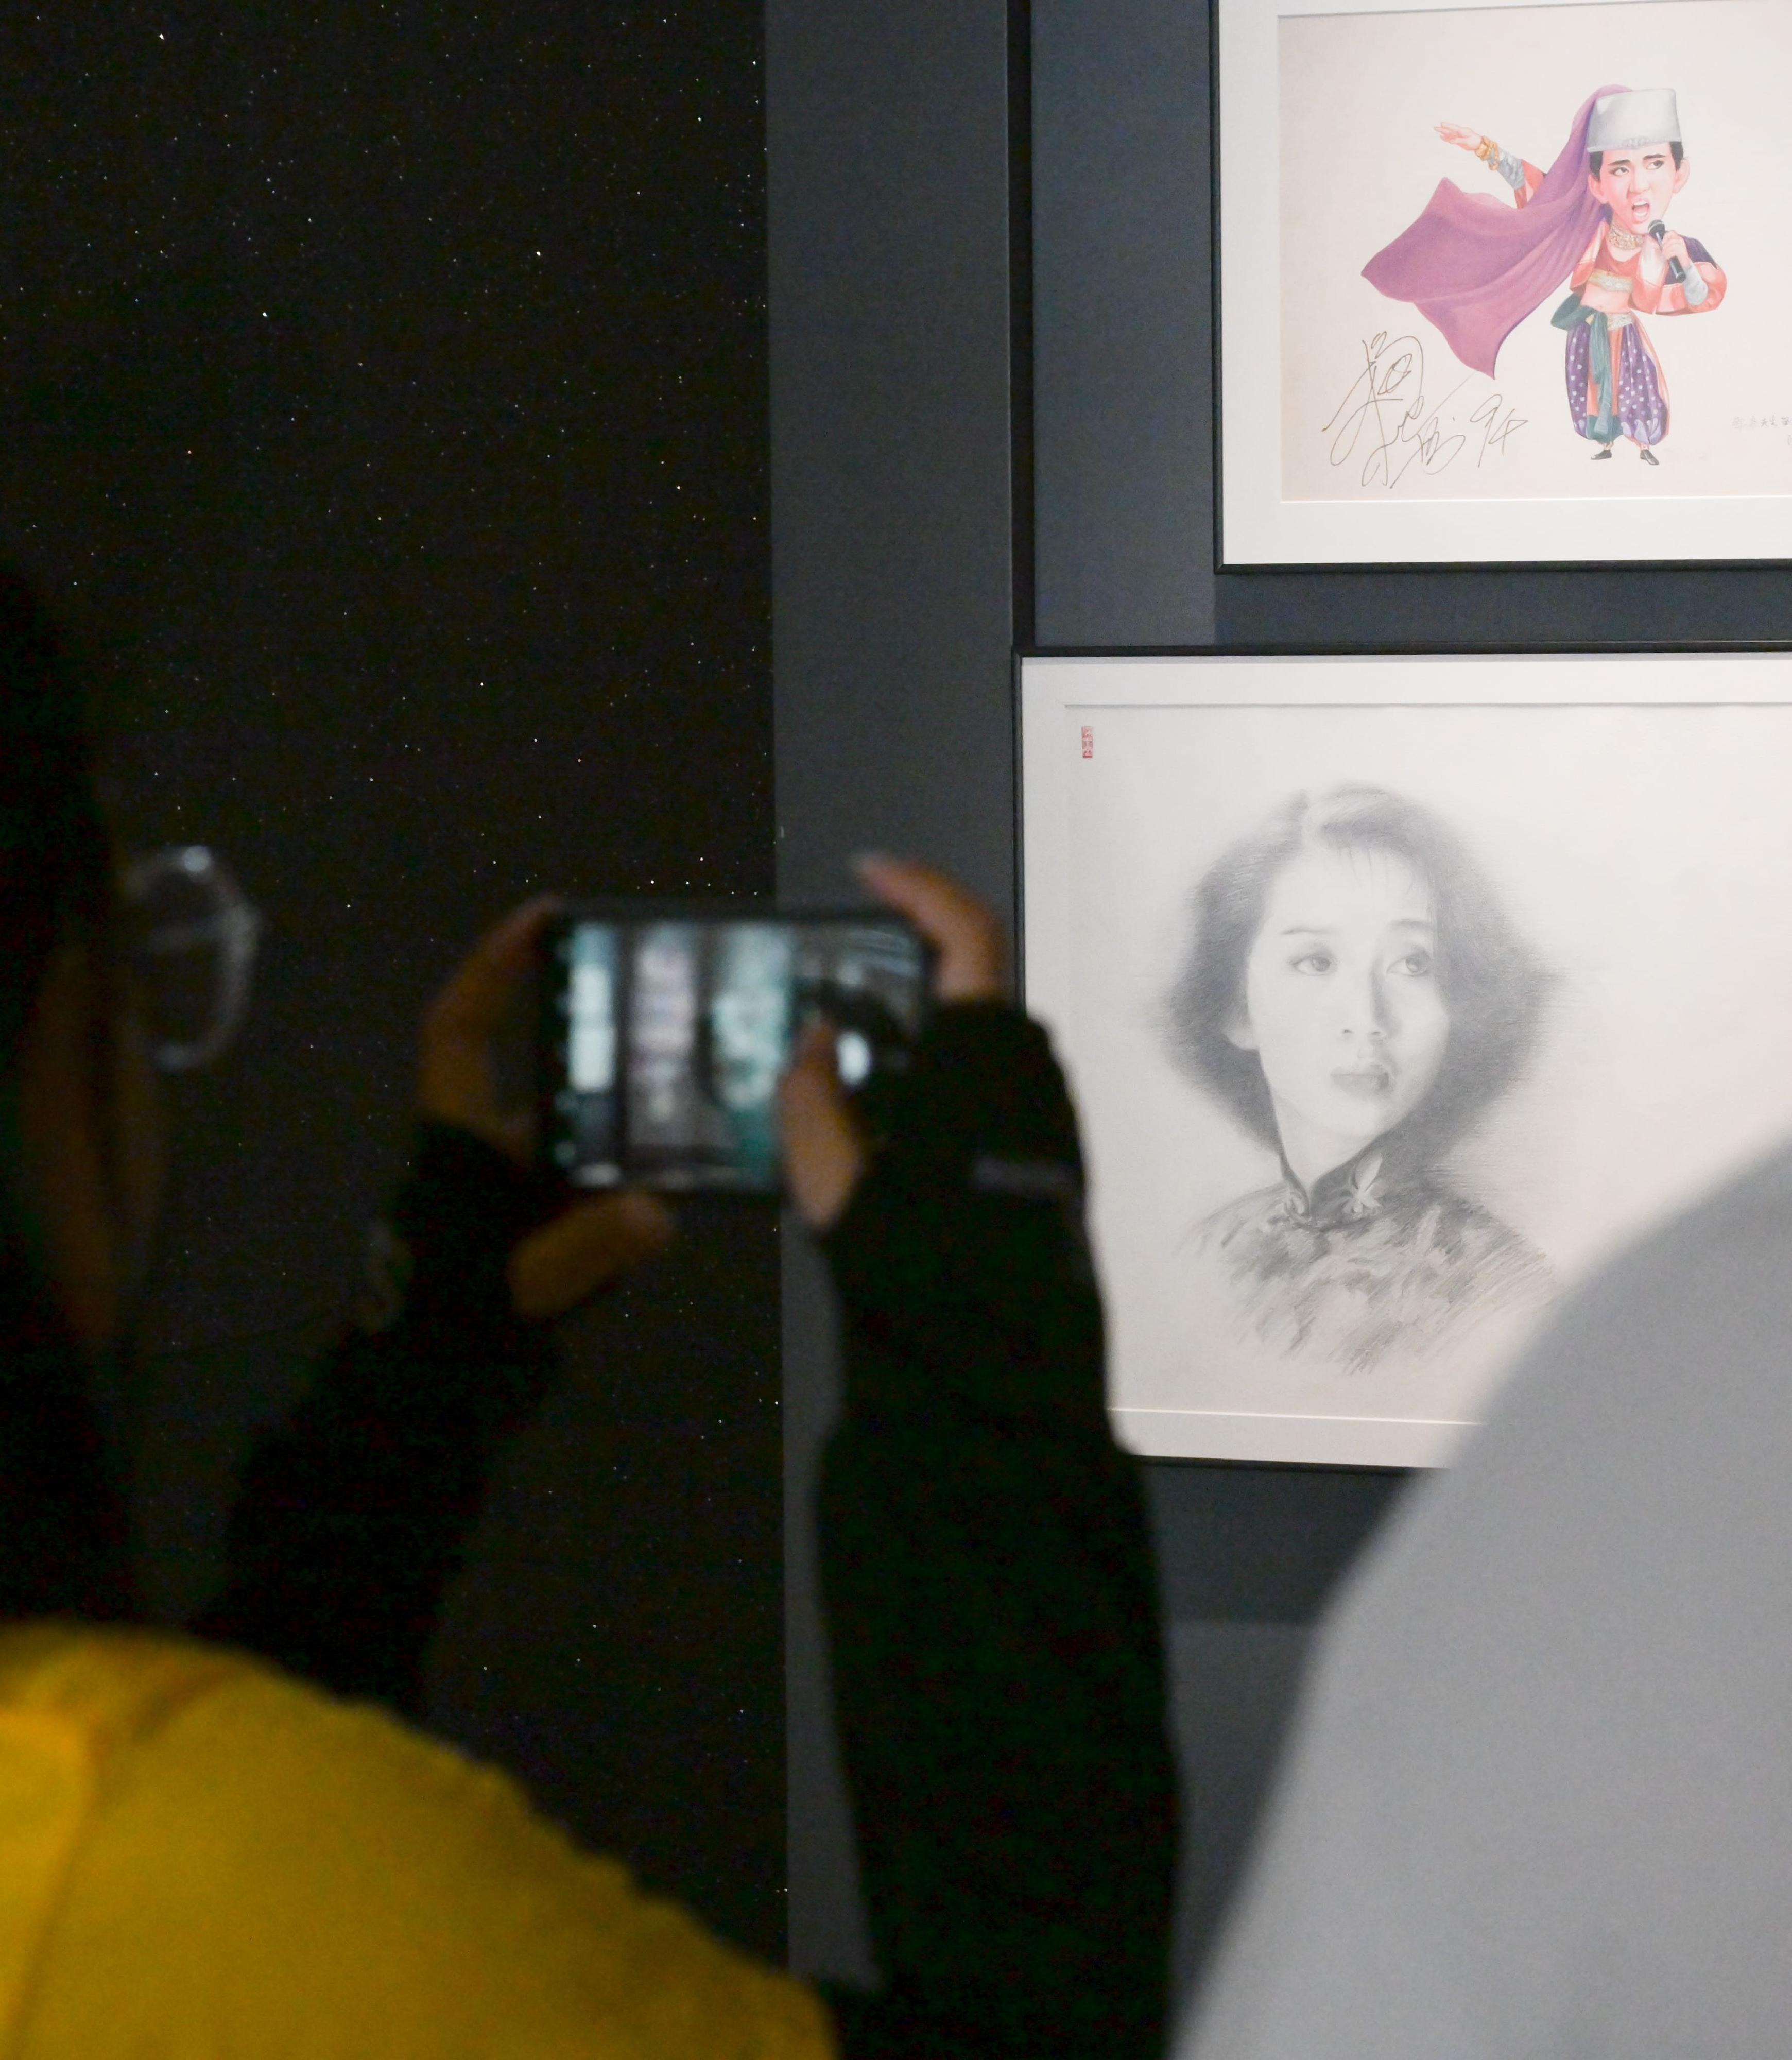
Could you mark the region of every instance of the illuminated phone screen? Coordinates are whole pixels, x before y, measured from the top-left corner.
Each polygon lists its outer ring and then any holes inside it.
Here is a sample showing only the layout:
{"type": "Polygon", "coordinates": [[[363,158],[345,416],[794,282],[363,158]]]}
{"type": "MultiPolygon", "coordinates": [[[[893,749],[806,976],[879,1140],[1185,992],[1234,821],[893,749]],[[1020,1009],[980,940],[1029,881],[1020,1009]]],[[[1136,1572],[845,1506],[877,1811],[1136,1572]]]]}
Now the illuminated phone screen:
{"type": "Polygon", "coordinates": [[[844,1084],[860,1089],[902,1067],[926,1015],[928,965],[923,940],[899,919],[856,916],[723,919],[669,912],[663,916],[574,915],[549,940],[549,1007],[543,1018],[543,1131],[554,1169],[576,1185],[597,1188],[637,1181],[666,1188],[773,1191],[780,1183],[776,1093],[796,1040],[813,1017],[824,1015],[836,1025],[837,1061],[844,1084]]]}

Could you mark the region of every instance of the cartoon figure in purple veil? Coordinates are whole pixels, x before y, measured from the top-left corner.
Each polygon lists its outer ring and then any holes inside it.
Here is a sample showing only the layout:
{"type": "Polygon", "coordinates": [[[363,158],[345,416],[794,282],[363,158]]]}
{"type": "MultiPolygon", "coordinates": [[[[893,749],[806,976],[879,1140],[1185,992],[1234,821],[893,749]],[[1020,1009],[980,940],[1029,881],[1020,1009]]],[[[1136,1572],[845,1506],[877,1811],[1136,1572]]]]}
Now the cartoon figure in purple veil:
{"type": "Polygon", "coordinates": [[[1551,320],[1567,333],[1566,381],[1576,431],[1596,445],[1595,460],[1610,460],[1619,437],[1628,437],[1651,467],[1669,427],[1668,390],[1659,358],[1638,317],[1712,312],[1725,297],[1726,277],[1702,245],[1666,228],[1666,210],[1689,178],[1674,90],[1605,88],[1581,106],[1567,142],[1547,174],[1476,131],[1441,122],[1439,136],[1479,158],[1514,190],[1516,209],[1443,180],[1419,218],[1365,266],[1363,276],[1388,297],[1411,303],[1440,329],[1463,363],[1491,376],[1503,341],[1566,279],[1571,290],[1551,320]]]}

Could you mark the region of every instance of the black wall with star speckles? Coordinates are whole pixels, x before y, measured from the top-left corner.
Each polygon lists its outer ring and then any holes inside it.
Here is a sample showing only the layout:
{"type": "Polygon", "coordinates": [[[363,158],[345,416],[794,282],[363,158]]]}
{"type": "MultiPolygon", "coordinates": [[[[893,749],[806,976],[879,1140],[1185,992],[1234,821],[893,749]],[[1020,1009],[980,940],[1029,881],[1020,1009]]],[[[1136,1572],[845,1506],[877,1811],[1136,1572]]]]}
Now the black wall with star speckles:
{"type": "MultiPolygon", "coordinates": [[[[201,839],[222,848],[271,922],[245,1042],[222,1072],[178,1096],[174,1190],[143,1376],[128,1399],[146,1576],[162,1613],[177,1617],[213,1579],[232,1473],[252,1427],[287,1401],[349,1291],[361,1225],[402,1163],[413,1024],[424,998],[478,928],[530,889],[767,891],[772,885],[760,18],[745,0],[665,0],[657,6],[351,0],[271,11],[199,0],[67,0],[0,22],[9,106],[0,140],[0,546],[61,597],[102,689],[118,818],[133,842],[201,839]]],[[[437,1658],[436,1721],[524,1774],[548,1808],[751,1946],[776,1953],[784,1931],[776,1228],[767,1216],[692,1211],[677,1256],[574,1326],[569,1379],[501,1480],[437,1658]]]]}

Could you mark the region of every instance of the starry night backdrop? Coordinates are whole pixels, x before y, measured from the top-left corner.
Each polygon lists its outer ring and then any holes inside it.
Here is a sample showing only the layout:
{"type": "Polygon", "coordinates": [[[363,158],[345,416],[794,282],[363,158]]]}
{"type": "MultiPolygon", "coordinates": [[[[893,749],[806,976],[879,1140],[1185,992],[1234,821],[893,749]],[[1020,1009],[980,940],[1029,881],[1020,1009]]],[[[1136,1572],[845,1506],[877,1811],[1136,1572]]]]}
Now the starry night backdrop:
{"type": "MultiPolygon", "coordinates": [[[[178,1617],[214,1579],[230,1480],[252,1427],[289,1401],[351,1291],[363,1224],[402,1164],[417,1012],[473,935],[529,890],[768,892],[772,878],[760,16],[750,0],[676,0],[656,6],[364,0],[261,10],[227,0],[69,0],[5,10],[0,331],[0,547],[61,600],[100,691],[117,816],[133,844],[191,838],[220,847],[270,923],[245,1041],[218,1076],[182,1088],[165,1260],[124,1433],[137,1450],[143,1571],[162,1613],[178,1617]]],[[[572,1327],[567,1379],[501,1479],[436,1658],[433,1715],[442,1729],[521,1772],[548,1810],[748,1946],[776,1953],[784,1937],[776,1229],[767,1210],[690,1208],[677,1255],[572,1327]]]]}

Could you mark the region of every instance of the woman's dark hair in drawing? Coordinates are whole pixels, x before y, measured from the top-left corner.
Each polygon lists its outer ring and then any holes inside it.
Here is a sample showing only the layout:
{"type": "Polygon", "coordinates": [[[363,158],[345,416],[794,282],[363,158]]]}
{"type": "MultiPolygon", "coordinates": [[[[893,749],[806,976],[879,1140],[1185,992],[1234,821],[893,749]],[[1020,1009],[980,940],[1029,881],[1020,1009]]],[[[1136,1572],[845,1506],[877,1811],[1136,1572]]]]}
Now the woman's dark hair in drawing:
{"type": "Polygon", "coordinates": [[[1403,1128],[1435,1157],[1464,1133],[1518,1075],[1533,1044],[1548,980],[1543,966],[1511,925],[1490,883],[1457,836],[1428,810],[1388,790],[1350,784],[1314,798],[1298,793],[1219,856],[1195,889],[1194,938],[1168,999],[1172,1056],[1251,1134],[1275,1148],[1279,1139],[1269,1090],[1255,1051],[1239,1048],[1227,1032],[1241,1002],[1245,969],[1275,879],[1288,863],[1307,850],[1385,852],[1403,860],[1431,886],[1435,916],[1437,980],[1449,1012],[1448,1039],[1439,1076],[1425,1100],[1403,1128]]]}

